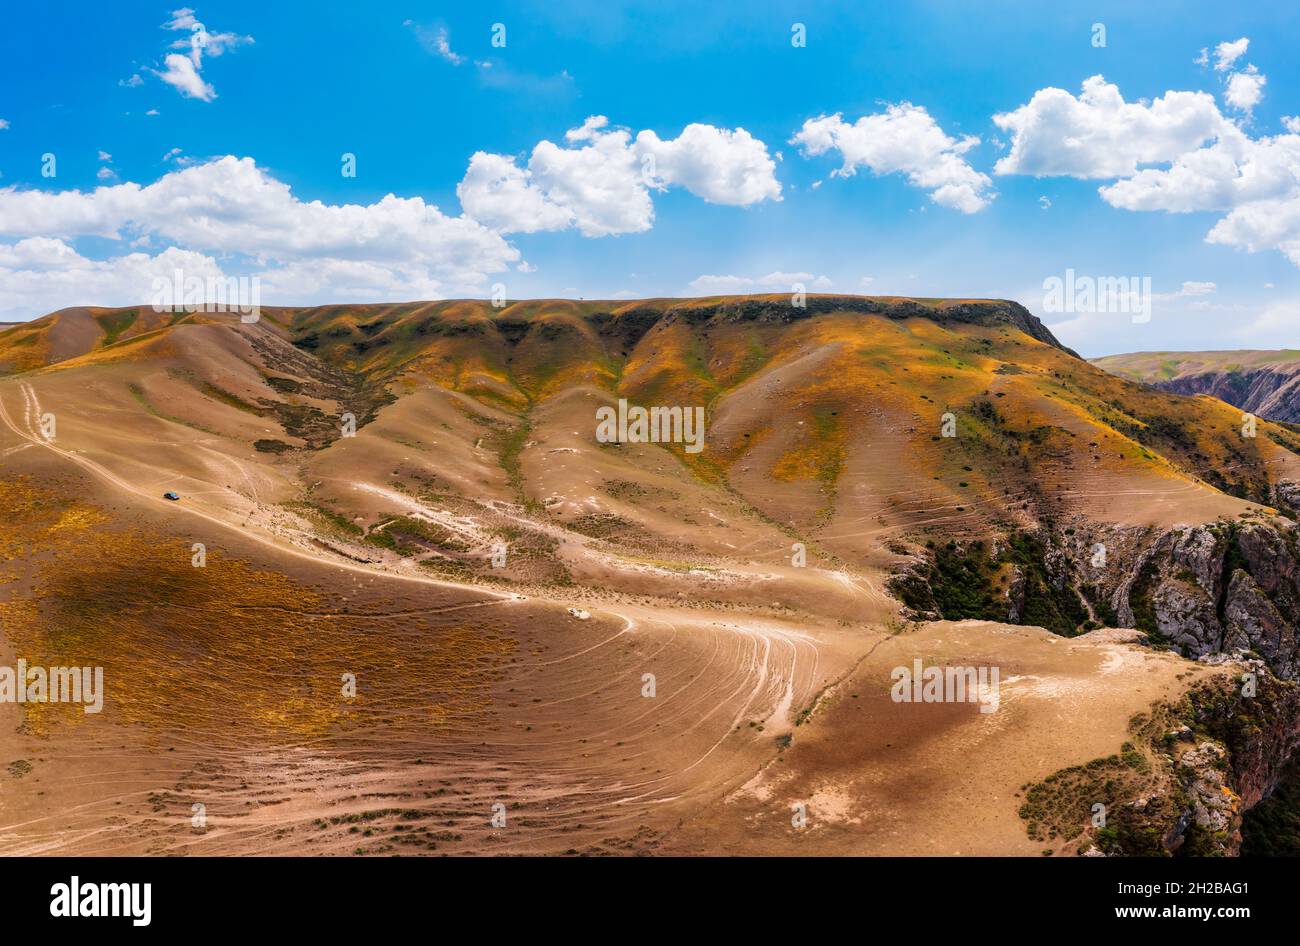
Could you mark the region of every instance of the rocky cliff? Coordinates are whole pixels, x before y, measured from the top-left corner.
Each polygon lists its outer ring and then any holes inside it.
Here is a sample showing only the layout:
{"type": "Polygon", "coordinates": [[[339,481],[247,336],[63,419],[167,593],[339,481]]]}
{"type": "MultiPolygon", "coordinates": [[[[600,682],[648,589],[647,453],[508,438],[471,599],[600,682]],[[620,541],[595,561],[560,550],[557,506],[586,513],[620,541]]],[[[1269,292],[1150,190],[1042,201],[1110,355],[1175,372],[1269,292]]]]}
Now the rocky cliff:
{"type": "MultiPolygon", "coordinates": [[[[1058,530],[1016,534],[991,544],[946,545],[920,551],[894,577],[890,586],[907,606],[908,616],[922,620],[976,618],[1040,625],[1068,636],[1100,626],[1137,628],[1154,644],[1173,648],[1192,660],[1216,653],[1258,656],[1283,680],[1300,679],[1300,527],[1289,518],[1263,516],[1159,530],[1139,527],[1098,526],[1082,520],[1058,530]]],[[[1278,490],[1294,499],[1295,484],[1285,481],[1278,490]]]]}
{"type": "MultiPolygon", "coordinates": [[[[1300,736],[1300,548],[1300,526],[1287,517],[1263,515],[1174,528],[1101,527],[1081,519],[1058,529],[1015,534],[994,542],[932,547],[918,554],[893,578],[893,589],[907,604],[906,614],[919,619],[983,617],[1044,626],[1068,636],[1105,625],[1138,629],[1138,642],[1175,650],[1190,659],[1226,667],[1214,685],[1195,687],[1178,706],[1161,706],[1132,724],[1133,737],[1116,755],[1064,770],[1026,789],[1021,813],[1031,837],[1059,853],[1149,855],[1236,855],[1241,851],[1243,821],[1292,774],[1268,812],[1269,822],[1300,820],[1300,791],[1292,762],[1300,736]],[[1098,819],[1094,804],[1110,815],[1098,819]]],[[[1279,483],[1279,508],[1294,508],[1295,483],[1279,483]]]]}
{"type": "Polygon", "coordinates": [[[1300,676],[1300,552],[1296,524],[1279,519],[1215,523],[1167,530],[1153,535],[1149,530],[1114,530],[1096,537],[1107,548],[1106,565],[1086,568],[1093,573],[1093,596],[1108,604],[1120,625],[1146,631],[1153,643],[1168,644],[1192,660],[1212,654],[1251,654],[1263,660],[1281,679],[1293,680],[1300,676]]]}
{"type": "Polygon", "coordinates": [[[1020,813],[1031,838],[1052,845],[1052,853],[1100,856],[1235,856],[1242,851],[1243,825],[1259,803],[1275,790],[1300,738],[1300,685],[1277,679],[1261,661],[1203,658],[1207,662],[1225,663],[1223,675],[1190,690],[1178,704],[1162,703],[1130,723],[1131,737],[1116,754],[1063,770],[1024,788],[1020,813]]]}

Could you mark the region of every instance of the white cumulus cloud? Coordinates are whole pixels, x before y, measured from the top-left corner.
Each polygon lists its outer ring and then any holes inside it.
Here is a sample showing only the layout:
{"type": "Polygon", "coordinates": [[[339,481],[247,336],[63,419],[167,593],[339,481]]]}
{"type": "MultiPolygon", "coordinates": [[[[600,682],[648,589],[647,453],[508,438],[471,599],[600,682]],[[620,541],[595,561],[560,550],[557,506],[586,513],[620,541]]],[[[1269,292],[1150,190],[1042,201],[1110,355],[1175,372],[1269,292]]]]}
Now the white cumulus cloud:
{"type": "MultiPolygon", "coordinates": [[[[1113,179],[1099,188],[1100,196],[1113,207],[1132,211],[1219,212],[1223,214],[1206,235],[1208,242],[1251,251],[1278,250],[1300,267],[1300,118],[1283,117],[1284,133],[1254,137],[1246,130],[1249,114],[1236,122],[1221,113],[1212,96],[1205,92],[1171,91],[1150,102],[1125,102],[1118,88],[1096,75],[1086,81],[1078,99],[1060,89],[1039,89],[1027,104],[993,119],[1013,135],[1011,152],[996,165],[997,173],[1113,179]]],[[[1226,103],[1245,113],[1257,102],[1265,79],[1250,65],[1232,73],[1249,42],[1244,39],[1220,44],[1215,51],[1215,70],[1228,73],[1226,103]]]]}
{"type": "Polygon", "coordinates": [[[1219,71],[1227,71],[1232,69],[1237,59],[1244,55],[1249,45],[1249,39],[1244,37],[1234,41],[1225,41],[1218,44],[1215,49],[1215,59],[1214,68],[1219,71]]]}
{"type": "MultiPolygon", "coordinates": [[[[1253,64],[1247,63],[1238,71],[1236,63],[1247,51],[1250,41],[1246,36],[1236,40],[1220,42],[1215,48],[1214,57],[1215,72],[1228,73],[1224,78],[1224,101],[1232,108],[1249,114],[1262,98],[1267,79],[1253,64]]],[[[1209,64],[1209,53],[1204,48],[1196,63],[1204,66],[1209,64]]]]}
{"type": "MultiPolygon", "coordinates": [[[[40,250],[46,255],[23,281],[25,298],[49,288],[49,297],[29,315],[71,303],[55,291],[70,274],[91,273],[99,282],[87,282],[72,295],[82,298],[116,268],[138,276],[143,254],[129,254],[102,261],[82,261],[66,241],[93,236],[132,244],[147,236],[156,244],[218,257],[242,275],[260,275],[266,286],[266,302],[274,290],[284,291],[281,301],[302,301],[302,295],[317,292],[326,299],[332,286],[341,298],[350,293],[377,298],[433,297],[480,288],[488,273],[506,271],[520,261],[520,254],[500,234],[465,216],[448,216],[421,198],[401,198],[391,194],[371,204],[331,204],[297,199],[286,184],[269,175],[250,158],[227,156],[165,174],[152,184],[123,183],[87,191],[49,191],[0,187],[0,237],[16,238],[27,254],[40,250]]],[[[131,301],[146,301],[147,281],[131,301]]]]}
{"type": "Polygon", "coordinates": [[[1234,73],[1230,76],[1224,95],[1225,101],[1232,107],[1249,113],[1262,98],[1263,89],[1268,79],[1252,65],[1248,65],[1244,71],[1234,73]]]}
{"type": "Polygon", "coordinates": [[[1037,177],[1063,175],[1081,178],[1111,178],[1133,174],[1140,164],[1172,160],[1218,135],[1227,124],[1209,93],[1171,91],[1149,103],[1125,101],[1118,88],[1098,74],[1085,80],[1077,97],[1062,89],[1049,87],[1036,91],[1028,103],[1012,111],[995,115],[994,123],[1012,135],[1011,151],[994,165],[996,174],[1025,174],[1037,177]]]}
{"type": "Polygon", "coordinates": [[[1228,213],[1209,233],[1209,241],[1251,249],[1280,248],[1300,265],[1295,217],[1300,211],[1300,134],[1293,132],[1255,138],[1232,126],[1214,144],[1184,154],[1164,168],[1151,168],[1099,190],[1105,201],[1121,209],[1171,212],[1224,211],[1228,213]]]}
{"type": "Polygon", "coordinates": [[[923,107],[904,102],[887,106],[885,112],[861,117],[854,123],[845,122],[840,113],[807,120],[790,141],[799,146],[806,156],[818,156],[833,150],[839,153],[843,165],[832,174],[841,177],[853,176],[861,166],[878,175],[903,173],[911,185],[928,190],[934,203],[970,214],[983,209],[993,199],[988,176],[972,168],[963,155],[979,143],[979,138],[971,135],[955,138],[946,134],[923,107]]]}
{"type": "Polygon", "coordinates": [[[781,201],[781,188],[775,177],[775,163],[768,154],[766,145],[742,128],[731,130],[693,122],[675,139],[665,141],[649,130],[639,132],[635,146],[643,159],[647,154],[653,158],[653,172],[664,185],[678,185],[710,203],[744,206],[766,200],[781,201]]]}
{"type": "Polygon", "coordinates": [[[11,244],[0,243],[0,318],[28,318],[71,305],[129,305],[147,303],[151,298],[154,279],[171,278],[175,269],[202,279],[222,276],[221,267],[209,256],[172,247],[153,256],[146,253],[131,253],[104,260],[92,260],[81,255],[61,239],[34,236],[11,244]]]}
{"type": "Polygon", "coordinates": [[[513,232],[533,232],[545,230],[561,230],[573,224],[574,214],[549,200],[541,189],[533,184],[530,172],[518,166],[512,157],[479,151],[472,156],[466,173],[456,190],[464,210],[485,225],[513,232]]]}
{"type": "Polygon", "coordinates": [[[655,219],[651,192],[678,185],[707,201],[741,207],[782,197],[774,166],[765,145],[743,129],[721,129],[702,124],[689,124],[677,138],[664,140],[652,131],[642,131],[635,139],[627,129],[610,127],[606,116],[595,115],[566,133],[564,146],[545,139],[537,144],[522,167],[513,156],[476,152],[456,191],[466,215],[503,232],[531,232],[575,228],[588,237],[647,231],[655,219]]]}

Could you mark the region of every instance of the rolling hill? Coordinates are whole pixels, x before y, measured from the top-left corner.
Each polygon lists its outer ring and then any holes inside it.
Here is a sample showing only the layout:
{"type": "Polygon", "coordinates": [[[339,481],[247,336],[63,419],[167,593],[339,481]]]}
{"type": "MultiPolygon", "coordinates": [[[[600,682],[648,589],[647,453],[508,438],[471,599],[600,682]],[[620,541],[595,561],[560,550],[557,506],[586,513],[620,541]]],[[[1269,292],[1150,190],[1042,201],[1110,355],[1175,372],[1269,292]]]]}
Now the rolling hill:
{"type": "Polygon", "coordinates": [[[162,852],[796,852],[807,842],[790,821],[791,804],[810,808],[817,849],[829,852],[1076,853],[1098,843],[1085,818],[1047,825],[1022,796],[1028,785],[1129,747],[1147,766],[1143,779],[1112,779],[1112,790],[1168,797],[1131,823],[1132,839],[1169,828],[1168,849],[1235,853],[1242,818],[1280,775],[1290,743],[1239,743],[1207,712],[1195,732],[1227,755],[1239,805],[1199,835],[1177,804],[1211,775],[1167,762],[1152,721],[1184,718],[1192,690],[1221,712],[1236,660],[1261,660],[1272,722],[1291,728],[1300,608],[1300,432],[1263,419],[1245,436],[1239,411],[1219,400],[1162,391],[1080,359],[1015,302],[830,296],[750,296],[622,301],[429,302],[264,309],[252,325],[224,313],[78,308],[0,330],[0,427],[5,497],[0,645],[25,659],[103,664],[110,694],[102,717],[0,706],[16,722],[3,748],[30,766],[0,816],[0,849],[162,852]],[[1001,666],[1003,709],[985,716],[969,706],[900,704],[888,698],[890,669],[917,659],[1001,666]],[[597,412],[619,404],[704,411],[704,447],[598,437],[597,412]],[[127,806],[111,812],[84,794],[72,759],[100,757],[127,806]],[[193,831],[186,812],[201,797],[215,827],[193,831]]]}

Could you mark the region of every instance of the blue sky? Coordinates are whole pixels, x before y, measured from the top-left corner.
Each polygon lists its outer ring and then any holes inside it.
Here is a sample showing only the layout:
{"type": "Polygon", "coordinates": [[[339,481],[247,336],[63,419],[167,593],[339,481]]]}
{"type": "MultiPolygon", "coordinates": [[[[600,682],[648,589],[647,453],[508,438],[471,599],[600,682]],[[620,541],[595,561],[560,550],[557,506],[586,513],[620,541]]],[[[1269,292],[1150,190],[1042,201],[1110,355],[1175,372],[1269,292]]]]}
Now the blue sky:
{"type": "Polygon", "coordinates": [[[1284,120],[1300,113],[1297,9],[1284,3],[1230,11],[1225,4],[857,3],[201,3],[193,9],[139,2],[22,4],[6,10],[0,65],[0,321],[30,318],[64,305],[143,303],[158,273],[258,275],[264,304],[488,296],[499,282],[511,298],[558,296],[608,298],[788,290],[1018,298],[1085,355],[1137,350],[1300,346],[1300,124],[1284,120]],[[1115,312],[1045,312],[1043,281],[1070,270],[1093,277],[1149,276],[1155,294],[1149,323],[1115,312]],[[344,154],[355,155],[355,177],[341,174],[344,154]],[[793,45],[793,24],[804,24],[805,46],[793,45]],[[494,24],[504,24],[504,45],[493,45],[494,24]]]}

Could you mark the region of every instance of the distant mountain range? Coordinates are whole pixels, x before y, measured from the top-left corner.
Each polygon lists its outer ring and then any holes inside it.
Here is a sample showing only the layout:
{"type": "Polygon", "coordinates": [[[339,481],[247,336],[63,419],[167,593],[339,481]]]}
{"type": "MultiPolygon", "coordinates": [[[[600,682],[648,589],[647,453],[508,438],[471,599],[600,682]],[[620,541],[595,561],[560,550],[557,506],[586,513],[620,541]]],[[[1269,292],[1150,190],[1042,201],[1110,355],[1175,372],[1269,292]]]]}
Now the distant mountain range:
{"type": "Polygon", "coordinates": [[[1300,350],[1240,350],[1200,352],[1149,352],[1114,355],[1091,360],[1094,364],[1114,374],[1181,394],[1208,394],[1262,417],[1281,422],[1300,423],[1300,350]]]}

